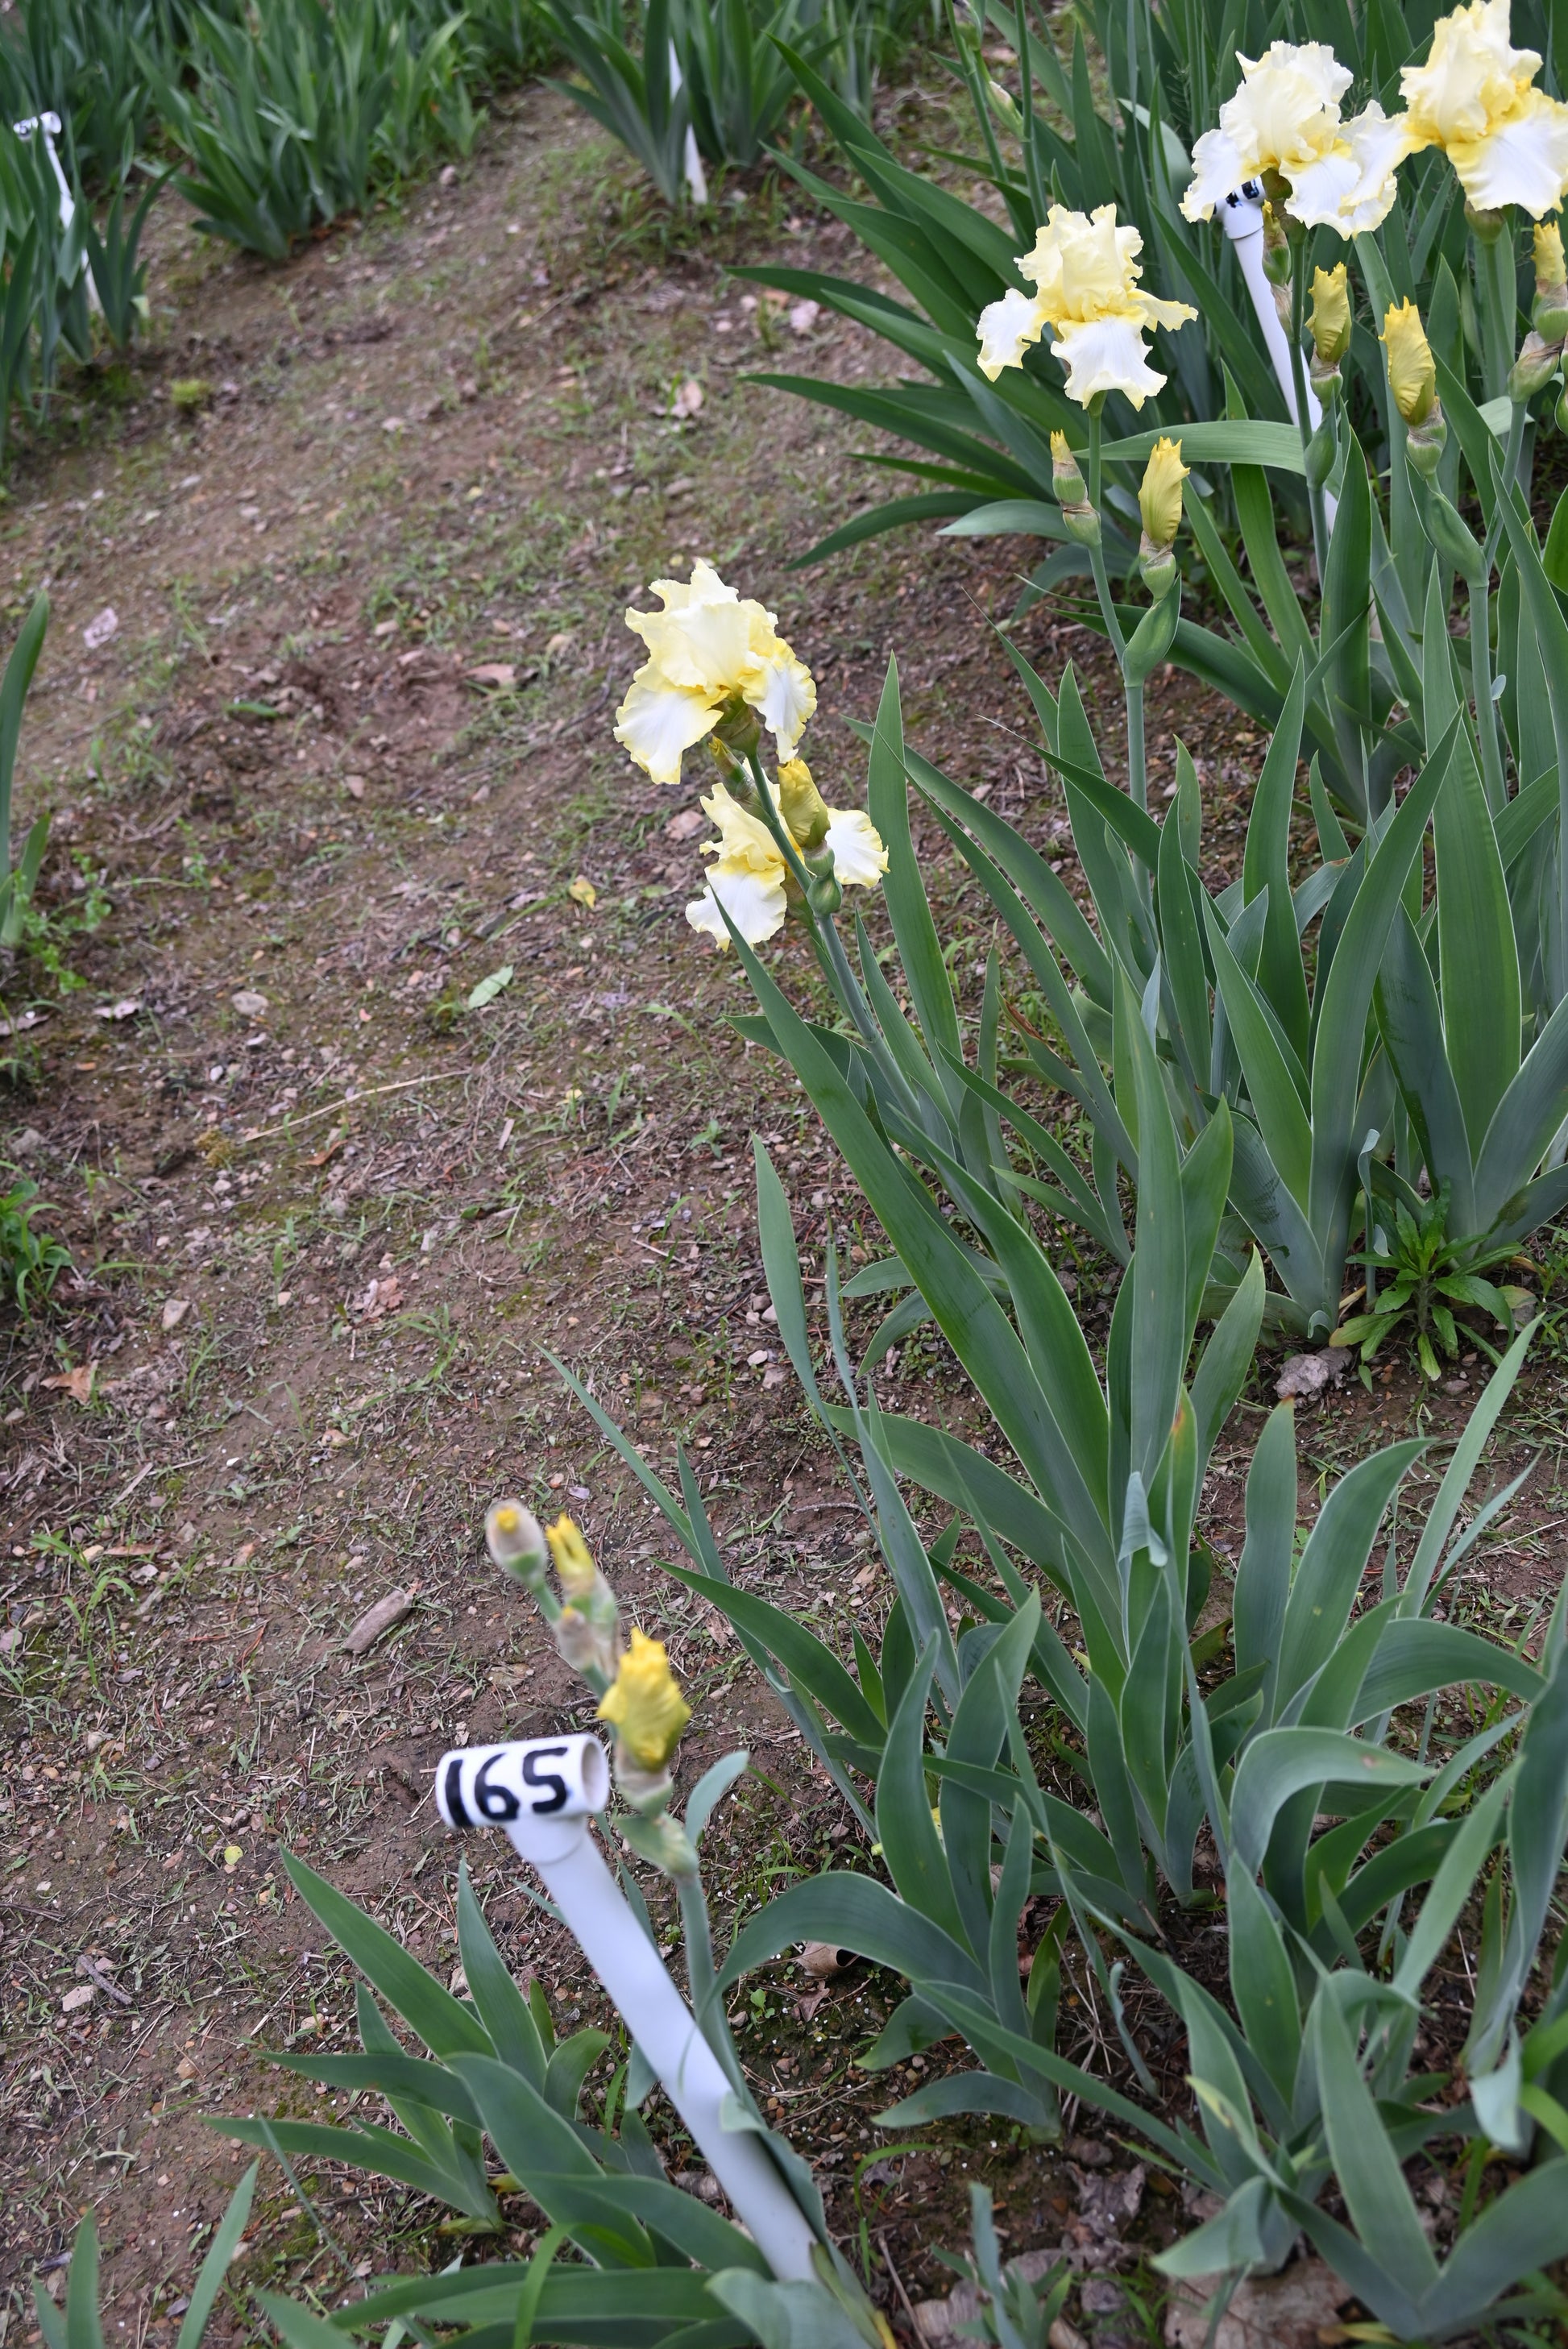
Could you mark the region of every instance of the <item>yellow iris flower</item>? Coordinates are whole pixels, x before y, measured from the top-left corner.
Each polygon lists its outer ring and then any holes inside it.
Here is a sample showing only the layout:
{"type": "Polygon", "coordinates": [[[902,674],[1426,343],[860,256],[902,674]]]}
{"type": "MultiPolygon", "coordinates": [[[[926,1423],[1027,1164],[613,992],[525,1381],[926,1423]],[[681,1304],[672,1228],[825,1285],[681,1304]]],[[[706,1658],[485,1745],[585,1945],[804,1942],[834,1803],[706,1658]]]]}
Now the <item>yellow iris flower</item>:
{"type": "Polygon", "coordinates": [[[1473,0],[1438,21],[1425,63],[1400,70],[1409,152],[1435,145],[1444,150],[1471,205],[1487,212],[1516,203],[1538,219],[1557,208],[1568,188],[1568,107],[1532,86],[1542,61],[1537,53],[1511,47],[1511,0],[1473,0]]]}
{"type": "Polygon", "coordinates": [[[650,657],[636,673],[617,714],[615,738],[656,782],[678,783],[683,754],[713,731],[728,706],[745,705],[773,733],[780,757],[791,755],[817,705],[812,675],[777,633],[776,616],[755,600],[739,598],[708,563],[697,561],[688,583],[657,579],[650,588],[665,607],[655,614],[627,610],[626,624],[643,640],[650,657]]]}
{"type": "Polygon", "coordinates": [[[1199,315],[1190,305],[1156,297],[1140,285],[1141,236],[1136,227],[1117,224],[1115,205],[1106,204],[1088,215],[1054,204],[1031,252],[1016,258],[1018,272],[1037,287],[1032,296],[1014,288],[981,312],[977,326],[980,371],[994,382],[1005,368],[1022,366],[1025,348],[1038,342],[1048,325],[1054,333],[1050,349],[1067,371],[1067,393],[1082,406],[1107,391],[1122,391],[1136,409],[1167,380],[1150,367],[1143,336],[1156,325],[1175,328],[1199,315]]]}
{"type": "MultiPolygon", "coordinates": [[[[781,851],[762,818],[738,804],[720,781],[701,802],[720,837],[703,845],[710,859],[704,895],[686,906],[687,923],[726,948],[731,940],[720,906],[748,945],[758,946],[776,934],[786,917],[788,870],[781,851]]],[[[888,867],[887,851],[863,811],[828,808],[820,801],[804,761],[793,761],[779,766],[779,780],[787,817],[816,802],[828,819],[821,844],[831,853],[835,878],[844,885],[876,886],[888,867]]]]}
{"type": "Polygon", "coordinates": [[[1394,204],[1397,167],[1409,149],[1403,117],[1387,118],[1375,101],[1349,122],[1341,117],[1340,102],[1353,78],[1326,44],[1275,41],[1260,59],[1239,56],[1243,82],[1220,109],[1217,128],[1200,136],[1192,154],[1193,173],[1180,207],[1188,220],[1205,220],[1243,182],[1273,174],[1289,183],[1286,211],[1305,226],[1327,225],[1346,237],[1377,227],[1394,204]]]}

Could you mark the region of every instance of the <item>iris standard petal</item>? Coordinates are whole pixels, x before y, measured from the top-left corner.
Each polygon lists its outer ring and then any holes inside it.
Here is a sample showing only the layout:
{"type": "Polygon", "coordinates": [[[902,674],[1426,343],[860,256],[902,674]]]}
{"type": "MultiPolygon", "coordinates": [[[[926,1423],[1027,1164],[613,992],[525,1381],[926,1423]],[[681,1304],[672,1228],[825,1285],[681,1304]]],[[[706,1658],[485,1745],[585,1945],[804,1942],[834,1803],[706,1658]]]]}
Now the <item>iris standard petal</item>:
{"type": "Polygon", "coordinates": [[[1276,40],[1259,60],[1240,59],[1243,78],[1239,88],[1220,109],[1219,126],[1233,140],[1251,176],[1273,168],[1292,178],[1296,167],[1317,158],[1338,134],[1341,98],[1354,78],[1336,58],[1330,45],[1319,42],[1297,45],[1276,40]]]}
{"type": "Polygon", "coordinates": [[[1473,0],[1437,21],[1427,58],[1421,65],[1401,68],[1400,88],[1416,146],[1439,145],[1451,153],[1456,145],[1480,140],[1515,112],[1542,64],[1539,54],[1511,47],[1510,0],[1473,0]]]}
{"type": "Polygon", "coordinates": [[[750,616],[739,599],[693,601],[683,608],[656,615],[637,616],[636,625],[653,659],[670,683],[722,696],[738,681],[747,659],[752,629],[750,616]]]}
{"type": "Polygon", "coordinates": [[[770,648],[759,658],[754,651],[752,669],[742,688],[747,703],[757,710],[774,736],[780,758],[792,756],[801,734],[816,709],[816,687],[810,671],[780,639],[774,638],[770,648]]]}

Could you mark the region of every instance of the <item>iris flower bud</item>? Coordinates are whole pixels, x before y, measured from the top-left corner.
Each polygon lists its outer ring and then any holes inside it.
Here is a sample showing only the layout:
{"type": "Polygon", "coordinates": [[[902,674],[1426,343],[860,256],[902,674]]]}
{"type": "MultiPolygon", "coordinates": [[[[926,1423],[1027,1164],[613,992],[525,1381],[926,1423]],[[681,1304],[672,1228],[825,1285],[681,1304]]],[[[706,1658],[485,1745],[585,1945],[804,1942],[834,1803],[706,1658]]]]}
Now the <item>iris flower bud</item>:
{"type": "Polygon", "coordinates": [[[1316,268],[1313,277],[1310,324],[1315,359],[1324,369],[1336,369],[1350,347],[1352,320],[1346,265],[1342,262],[1330,271],[1316,268]]]}
{"type": "Polygon", "coordinates": [[[1561,345],[1568,335],[1568,268],[1565,264],[1562,234],[1555,221],[1537,222],[1533,239],[1535,296],[1532,313],[1532,326],[1545,343],[1561,345]]]}
{"type": "Polygon", "coordinates": [[[1138,497],[1143,526],[1140,550],[1140,570],[1151,595],[1158,600],[1173,585],[1178,573],[1172,549],[1182,514],[1182,484],[1190,471],[1181,462],[1181,443],[1161,436],[1149,458],[1138,497]]]}
{"type": "Polygon", "coordinates": [[[633,1627],[628,1651],[622,1657],[614,1683],[602,1700],[597,1716],[614,1726],[618,1744],[639,1772],[655,1773],[665,1771],[691,1714],[670,1668],[665,1645],[633,1627]]]}
{"type": "Polygon", "coordinates": [[[1407,300],[1387,309],[1381,338],[1387,350],[1390,388],[1398,410],[1408,429],[1424,424],[1437,404],[1435,363],[1416,305],[1407,300]]]}
{"type": "Polygon", "coordinates": [[[562,1588],[573,1601],[587,1597],[593,1588],[598,1571],[582,1532],[569,1516],[563,1514],[544,1535],[562,1588]]]}
{"type": "Polygon", "coordinates": [[[1054,430],[1050,436],[1053,464],[1053,482],[1068,537],[1087,546],[1099,543],[1101,534],[1100,519],[1089,501],[1084,478],[1072,453],[1065,433],[1054,430]]]}
{"type": "Polygon", "coordinates": [[[1326,406],[1340,391],[1340,361],[1350,347],[1350,276],[1341,260],[1330,270],[1312,270],[1312,388],[1326,406]]]}
{"type": "Polygon", "coordinates": [[[1449,501],[1435,487],[1428,497],[1426,517],[1427,529],[1438,554],[1469,581],[1484,573],[1486,566],[1484,552],[1449,501]]]}
{"type": "Polygon", "coordinates": [[[1288,285],[1291,280],[1293,258],[1290,243],[1280,210],[1271,202],[1264,204],[1264,272],[1267,281],[1277,289],[1288,285]]]}
{"type": "Polygon", "coordinates": [[[994,79],[987,78],[986,93],[994,113],[1012,136],[1022,138],[1024,127],[1019,107],[1006,88],[994,79]]]}
{"type": "Polygon", "coordinates": [[[806,761],[797,758],[781,762],[778,770],[779,802],[786,824],[796,843],[804,851],[819,849],[827,838],[832,814],[821,799],[806,761]]]}
{"type": "Polygon", "coordinates": [[[486,1516],[487,1547],[493,1561],[535,1593],[542,1588],[548,1561],[546,1537],[536,1518],[523,1506],[511,1500],[493,1504],[486,1516]]]}
{"type": "Polygon", "coordinates": [[[1508,388],[1510,398],[1516,404],[1523,404],[1545,386],[1555,372],[1560,360],[1562,346],[1560,341],[1548,342],[1533,328],[1525,337],[1509,377],[1508,388]]]}

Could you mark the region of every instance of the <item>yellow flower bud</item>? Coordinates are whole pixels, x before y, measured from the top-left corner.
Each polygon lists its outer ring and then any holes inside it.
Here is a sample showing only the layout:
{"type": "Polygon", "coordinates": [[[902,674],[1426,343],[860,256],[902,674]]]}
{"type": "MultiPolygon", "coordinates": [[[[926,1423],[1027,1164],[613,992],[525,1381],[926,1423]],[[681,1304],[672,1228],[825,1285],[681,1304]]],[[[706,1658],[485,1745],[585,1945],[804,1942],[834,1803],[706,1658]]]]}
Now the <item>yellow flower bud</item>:
{"type": "Polygon", "coordinates": [[[598,1708],[598,1717],[614,1726],[618,1744],[640,1770],[652,1773],[665,1768],[691,1714],[671,1671],[664,1644],[632,1628],[629,1651],[621,1658],[617,1677],[598,1708]]]}
{"type": "Polygon", "coordinates": [[[1423,425],[1436,404],[1436,366],[1416,305],[1408,300],[1387,309],[1381,338],[1387,349],[1390,388],[1398,410],[1408,427],[1423,425]]]}
{"type": "Polygon", "coordinates": [[[1315,268],[1312,286],[1311,331],[1317,360],[1326,367],[1336,367],[1350,347],[1352,319],[1346,265],[1342,261],[1330,271],[1315,268]]]}
{"type": "Polygon", "coordinates": [[[573,1521],[564,1514],[546,1531],[546,1538],[562,1588],[573,1598],[584,1598],[593,1589],[596,1571],[593,1559],[583,1537],[573,1521]]]}
{"type": "Polygon", "coordinates": [[[777,770],[780,810],[792,837],[802,849],[819,849],[826,838],[832,817],[816,787],[808,765],[803,760],[792,759],[781,762],[777,770]]]}
{"type": "Polygon", "coordinates": [[[1139,502],[1144,533],[1153,549],[1167,549],[1175,540],[1182,516],[1182,483],[1190,472],[1181,461],[1181,442],[1162,436],[1156,443],[1148,461],[1139,493],[1139,502]]]}

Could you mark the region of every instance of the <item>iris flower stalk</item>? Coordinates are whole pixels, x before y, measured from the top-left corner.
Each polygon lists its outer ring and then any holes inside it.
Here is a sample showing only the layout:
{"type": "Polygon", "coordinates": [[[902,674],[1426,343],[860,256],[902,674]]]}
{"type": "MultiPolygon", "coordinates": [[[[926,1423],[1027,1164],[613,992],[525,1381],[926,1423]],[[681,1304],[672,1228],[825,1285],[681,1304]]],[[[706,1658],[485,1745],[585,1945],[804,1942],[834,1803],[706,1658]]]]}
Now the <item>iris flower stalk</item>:
{"type": "Polygon", "coordinates": [[[690,1713],[671,1671],[663,1644],[633,1628],[628,1647],[621,1648],[616,1598],[575,1523],[564,1516],[545,1530],[521,1504],[509,1500],[494,1504],[486,1518],[487,1543],[492,1559],[525,1588],[539,1609],[558,1650],[598,1700],[598,1713],[615,1732],[615,1775],[620,1794],[643,1824],[637,1847],[675,1882],[681,1916],[688,1989],[697,2024],[738,2095],[746,2095],[744,2078],[717,1985],[711,1924],[696,1850],[668,1806],[674,1790],[669,1766],[690,1713]],[[550,1588],[548,1569],[553,1563],[565,1602],[550,1588]]]}

